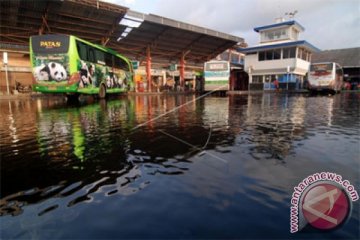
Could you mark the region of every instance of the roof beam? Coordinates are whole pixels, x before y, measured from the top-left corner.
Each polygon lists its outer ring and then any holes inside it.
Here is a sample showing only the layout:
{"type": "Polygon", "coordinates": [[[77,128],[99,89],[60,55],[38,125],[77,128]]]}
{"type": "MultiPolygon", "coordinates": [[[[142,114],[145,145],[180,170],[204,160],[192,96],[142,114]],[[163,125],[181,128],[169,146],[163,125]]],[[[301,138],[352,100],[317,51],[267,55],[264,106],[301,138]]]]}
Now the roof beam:
{"type": "Polygon", "coordinates": [[[41,17],[42,18],[42,22],[41,27],[40,26],[38,33],[39,31],[39,35],[42,35],[44,33],[45,29],[45,27],[47,28],[48,32],[52,32],[51,31],[48,25],[47,20],[49,5],[49,2],[47,2],[46,5],[44,12],[41,17]]]}
{"type": "Polygon", "coordinates": [[[102,45],[105,46],[106,46],[115,30],[119,25],[120,20],[123,18],[123,15],[115,19],[115,21],[113,23],[111,28],[110,29],[101,40],[102,45]]]}
{"type": "MultiPolygon", "coordinates": [[[[12,44],[14,44],[15,41],[15,43],[28,44],[28,40],[26,37],[26,40],[21,40],[21,38],[20,37],[16,37],[16,38],[12,36],[3,36],[1,33],[0,36],[3,38],[6,38],[12,41],[9,42],[12,44]]],[[[2,42],[4,42],[2,38],[1,43],[2,42]]]]}
{"type": "Polygon", "coordinates": [[[65,17],[72,19],[77,19],[85,21],[90,22],[97,24],[100,23],[102,24],[111,26],[111,24],[110,23],[105,21],[95,20],[90,18],[84,17],[77,15],[72,15],[64,13],[58,13],[57,15],[65,17]]]}

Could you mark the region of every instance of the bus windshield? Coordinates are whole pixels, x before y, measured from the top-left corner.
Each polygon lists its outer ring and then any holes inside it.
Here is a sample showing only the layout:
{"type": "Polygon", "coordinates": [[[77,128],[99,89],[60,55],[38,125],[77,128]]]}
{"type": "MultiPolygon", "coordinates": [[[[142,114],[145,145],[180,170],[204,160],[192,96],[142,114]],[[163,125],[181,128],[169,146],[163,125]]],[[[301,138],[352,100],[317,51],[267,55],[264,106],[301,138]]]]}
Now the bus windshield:
{"type": "Polygon", "coordinates": [[[323,64],[312,64],[310,67],[310,74],[316,76],[330,75],[332,72],[333,67],[333,63],[325,63],[323,64]]]}
{"type": "Polygon", "coordinates": [[[41,35],[37,36],[33,36],[31,41],[32,47],[32,49],[34,53],[45,54],[52,54],[67,53],[69,48],[69,36],[63,35],[41,35]]]}

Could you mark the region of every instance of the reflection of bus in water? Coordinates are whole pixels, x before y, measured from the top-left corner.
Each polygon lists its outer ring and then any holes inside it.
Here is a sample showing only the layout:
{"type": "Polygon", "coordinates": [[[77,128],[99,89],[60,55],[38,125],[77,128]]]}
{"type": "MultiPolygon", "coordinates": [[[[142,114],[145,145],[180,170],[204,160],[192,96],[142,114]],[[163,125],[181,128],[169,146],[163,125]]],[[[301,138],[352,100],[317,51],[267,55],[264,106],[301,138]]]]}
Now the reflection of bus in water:
{"type": "Polygon", "coordinates": [[[343,85],[343,71],[340,65],[334,62],[326,62],[322,63],[314,63],[310,65],[309,77],[308,78],[309,85],[308,87],[311,92],[320,91],[329,91],[335,93],[340,92],[343,85]]]}
{"type": "Polygon", "coordinates": [[[121,147],[127,148],[128,143],[127,136],[119,132],[116,134],[109,134],[115,130],[111,127],[119,123],[125,128],[132,128],[134,125],[134,112],[130,102],[126,99],[116,100],[110,101],[101,101],[97,104],[91,104],[80,108],[76,107],[72,107],[60,108],[55,106],[42,108],[41,101],[38,102],[39,112],[37,122],[37,139],[41,156],[50,161],[66,162],[74,168],[79,168],[79,164],[84,164],[87,160],[110,154],[115,145],[121,153],[121,147]],[[98,134],[89,134],[95,132],[98,134]]]}
{"type": "Polygon", "coordinates": [[[83,40],[74,36],[64,35],[41,35],[30,37],[30,51],[33,74],[35,82],[33,86],[34,91],[45,93],[64,93],[68,95],[89,94],[97,94],[100,98],[104,98],[108,93],[119,93],[128,91],[133,83],[133,71],[132,66],[129,60],[123,56],[112,50],[83,40]]]}
{"type": "Polygon", "coordinates": [[[207,91],[215,91],[213,90],[225,91],[229,90],[230,70],[230,65],[228,61],[208,61],[210,62],[205,62],[204,67],[204,75],[205,83],[204,90],[207,91]]]}

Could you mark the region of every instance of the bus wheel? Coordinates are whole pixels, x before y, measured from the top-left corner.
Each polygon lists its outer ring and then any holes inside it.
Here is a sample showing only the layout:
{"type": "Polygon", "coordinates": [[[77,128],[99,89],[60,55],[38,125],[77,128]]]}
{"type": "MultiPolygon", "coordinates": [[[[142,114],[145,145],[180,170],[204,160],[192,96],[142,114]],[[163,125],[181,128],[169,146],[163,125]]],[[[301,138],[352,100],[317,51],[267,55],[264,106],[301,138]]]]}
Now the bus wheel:
{"type": "Polygon", "coordinates": [[[104,99],[106,96],[106,88],[104,84],[101,84],[100,86],[99,93],[100,94],[98,94],[100,99],[104,99]]]}

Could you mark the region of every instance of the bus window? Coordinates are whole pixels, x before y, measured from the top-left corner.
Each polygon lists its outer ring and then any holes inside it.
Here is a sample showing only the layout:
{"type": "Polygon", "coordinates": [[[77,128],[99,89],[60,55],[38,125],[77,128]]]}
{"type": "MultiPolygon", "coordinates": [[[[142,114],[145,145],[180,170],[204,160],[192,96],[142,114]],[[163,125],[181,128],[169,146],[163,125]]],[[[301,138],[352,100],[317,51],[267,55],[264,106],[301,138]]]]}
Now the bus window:
{"type": "Polygon", "coordinates": [[[95,62],[96,57],[95,59],[95,53],[93,48],[89,47],[88,50],[88,61],[95,63],[96,61],[95,62]]]}
{"type": "Polygon", "coordinates": [[[105,64],[108,66],[113,67],[113,56],[111,54],[107,53],[104,54],[105,58],[105,64]]]}
{"type": "Polygon", "coordinates": [[[105,53],[100,50],[96,49],[94,49],[95,55],[95,57],[94,62],[100,64],[105,65],[105,53]]]}
{"type": "Polygon", "coordinates": [[[343,75],[343,69],[338,65],[336,65],[336,74],[343,75]]]}
{"type": "Polygon", "coordinates": [[[115,57],[114,66],[117,68],[124,69],[122,70],[129,71],[129,67],[127,63],[127,62],[122,59],[118,57],[115,57]]]}
{"type": "Polygon", "coordinates": [[[78,41],[77,40],[76,46],[77,44],[78,53],[81,60],[88,61],[87,50],[87,46],[84,44],[78,41]]]}

